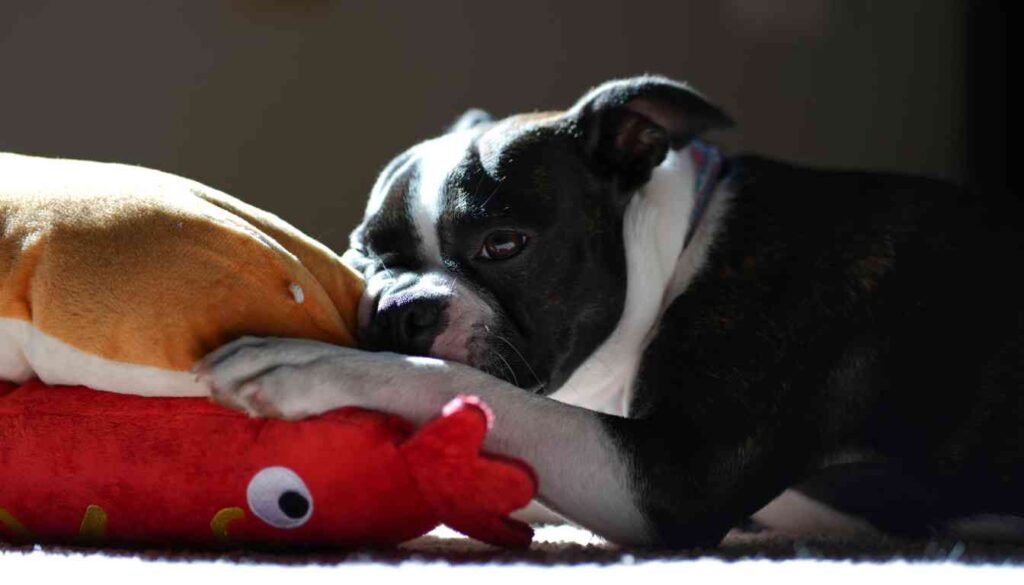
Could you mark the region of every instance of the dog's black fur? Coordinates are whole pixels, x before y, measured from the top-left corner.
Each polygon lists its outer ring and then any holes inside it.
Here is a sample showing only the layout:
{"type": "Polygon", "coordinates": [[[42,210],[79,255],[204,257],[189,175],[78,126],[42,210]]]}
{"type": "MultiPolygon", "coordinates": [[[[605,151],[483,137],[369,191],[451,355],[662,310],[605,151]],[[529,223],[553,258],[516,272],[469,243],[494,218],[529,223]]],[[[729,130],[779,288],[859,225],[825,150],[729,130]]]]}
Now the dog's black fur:
{"type": "MultiPolygon", "coordinates": [[[[813,170],[743,155],[730,161],[735,199],[706,267],[670,308],[645,356],[632,415],[645,421],[632,447],[643,483],[643,503],[667,543],[716,542],[741,515],[751,513],[796,479],[811,476],[835,454],[854,451],[867,459],[831,470],[835,481],[820,477],[804,490],[883,528],[905,532],[924,532],[948,519],[982,513],[1024,514],[1024,281],[1019,276],[1024,240],[1022,205],[1006,196],[972,194],[943,182],[902,176],[813,170]]],[[[624,422],[608,419],[613,428],[624,422]]]]}

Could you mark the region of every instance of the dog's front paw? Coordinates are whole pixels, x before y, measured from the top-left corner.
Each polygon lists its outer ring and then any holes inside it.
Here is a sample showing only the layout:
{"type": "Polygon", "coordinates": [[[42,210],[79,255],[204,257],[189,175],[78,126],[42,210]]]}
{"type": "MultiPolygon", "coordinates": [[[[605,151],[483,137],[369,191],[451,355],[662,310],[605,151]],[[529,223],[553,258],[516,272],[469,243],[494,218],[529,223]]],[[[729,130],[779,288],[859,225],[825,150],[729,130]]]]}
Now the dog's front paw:
{"type": "Polygon", "coordinates": [[[357,356],[363,352],[316,341],[299,339],[246,337],[225,345],[207,356],[197,364],[195,369],[199,379],[207,384],[212,398],[222,405],[247,412],[251,415],[295,419],[313,415],[346,405],[359,405],[357,397],[346,391],[351,389],[351,382],[343,376],[332,375],[332,370],[337,368],[336,358],[352,354],[352,361],[358,362],[357,356]]]}

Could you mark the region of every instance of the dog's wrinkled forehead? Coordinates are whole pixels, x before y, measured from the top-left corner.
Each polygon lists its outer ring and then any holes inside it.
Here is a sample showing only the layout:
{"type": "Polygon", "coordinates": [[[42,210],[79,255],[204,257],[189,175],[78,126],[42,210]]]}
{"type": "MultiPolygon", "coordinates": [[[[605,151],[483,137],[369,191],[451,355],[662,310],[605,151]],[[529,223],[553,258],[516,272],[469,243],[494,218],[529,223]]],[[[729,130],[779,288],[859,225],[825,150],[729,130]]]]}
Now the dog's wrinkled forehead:
{"type": "Polygon", "coordinates": [[[530,140],[541,126],[555,114],[530,114],[513,117],[441,136],[415,146],[392,161],[383,171],[372,189],[360,235],[364,245],[385,258],[393,258],[409,269],[422,270],[443,267],[441,223],[477,218],[486,214],[508,165],[538,140],[530,140]]]}
{"type": "Polygon", "coordinates": [[[420,268],[441,257],[436,227],[458,169],[466,165],[472,154],[473,133],[469,131],[445,135],[420,144],[399,156],[383,171],[374,186],[368,203],[362,237],[366,246],[381,255],[395,257],[412,268],[420,268]]]}

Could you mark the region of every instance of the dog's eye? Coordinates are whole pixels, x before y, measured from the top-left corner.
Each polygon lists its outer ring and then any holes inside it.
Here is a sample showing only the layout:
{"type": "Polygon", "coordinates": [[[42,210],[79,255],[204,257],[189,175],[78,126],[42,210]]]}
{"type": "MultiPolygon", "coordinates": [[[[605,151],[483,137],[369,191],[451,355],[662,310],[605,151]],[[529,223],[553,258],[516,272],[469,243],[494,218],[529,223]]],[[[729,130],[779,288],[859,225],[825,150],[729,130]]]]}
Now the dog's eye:
{"type": "Polygon", "coordinates": [[[504,260],[512,257],[516,255],[523,249],[527,242],[527,235],[513,230],[498,230],[487,235],[484,241],[478,256],[487,260],[504,260]]]}

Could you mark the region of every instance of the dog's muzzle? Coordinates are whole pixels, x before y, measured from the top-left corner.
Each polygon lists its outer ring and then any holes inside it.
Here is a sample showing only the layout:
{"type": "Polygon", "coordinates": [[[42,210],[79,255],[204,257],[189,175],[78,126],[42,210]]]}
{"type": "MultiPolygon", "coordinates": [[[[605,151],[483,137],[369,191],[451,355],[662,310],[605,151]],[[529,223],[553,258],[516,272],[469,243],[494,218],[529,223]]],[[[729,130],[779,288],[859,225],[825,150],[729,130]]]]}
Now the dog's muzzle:
{"type": "Polygon", "coordinates": [[[384,350],[413,355],[428,355],[433,341],[444,327],[444,314],[446,303],[445,299],[394,294],[380,298],[367,326],[362,331],[361,338],[365,348],[379,351],[384,350]]]}
{"type": "Polygon", "coordinates": [[[393,278],[372,278],[361,302],[359,319],[361,344],[367,349],[377,351],[390,351],[411,355],[428,355],[434,341],[446,325],[446,310],[449,299],[449,292],[417,274],[405,273],[393,278]]]}

